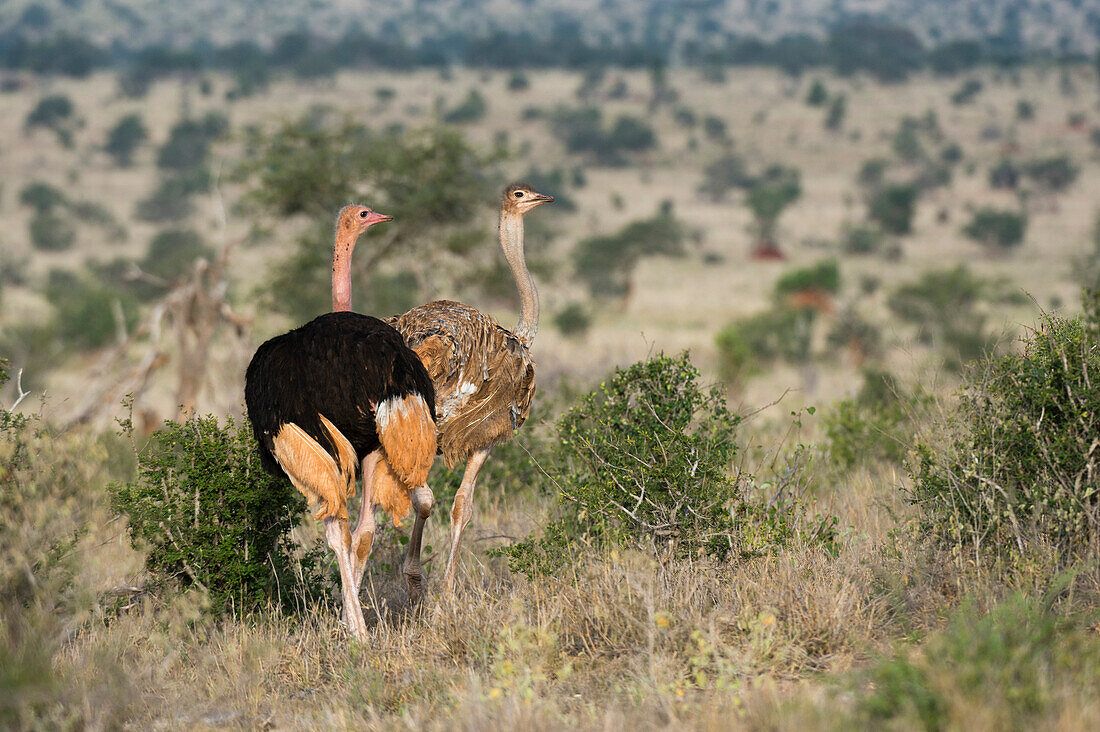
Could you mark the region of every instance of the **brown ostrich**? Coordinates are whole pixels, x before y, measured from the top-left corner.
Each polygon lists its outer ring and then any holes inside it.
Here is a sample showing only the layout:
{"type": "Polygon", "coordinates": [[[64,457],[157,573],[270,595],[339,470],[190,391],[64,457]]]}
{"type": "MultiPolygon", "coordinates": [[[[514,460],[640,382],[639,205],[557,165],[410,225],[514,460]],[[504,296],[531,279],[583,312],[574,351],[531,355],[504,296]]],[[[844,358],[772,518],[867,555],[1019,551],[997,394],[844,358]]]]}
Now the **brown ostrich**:
{"type": "MultiPolygon", "coordinates": [[[[493,446],[508,441],[528,416],[534,391],[534,367],[529,348],[538,329],[539,309],[538,294],[525,260],[523,216],[542,204],[554,201],[552,196],[540,194],[527,184],[513,184],[504,191],[500,214],[500,245],[516,282],[521,300],[521,317],[514,331],[507,330],[486,314],[468,305],[448,300],[427,303],[386,321],[395,327],[421,359],[435,386],[439,450],[449,467],[465,459],[466,468],[451,511],[450,550],[444,583],[449,594],[454,590],[457,552],[465,526],[470,522],[472,498],[477,477],[493,446]]],[[[375,472],[375,491],[385,491],[397,478],[384,459],[375,472]]]]}

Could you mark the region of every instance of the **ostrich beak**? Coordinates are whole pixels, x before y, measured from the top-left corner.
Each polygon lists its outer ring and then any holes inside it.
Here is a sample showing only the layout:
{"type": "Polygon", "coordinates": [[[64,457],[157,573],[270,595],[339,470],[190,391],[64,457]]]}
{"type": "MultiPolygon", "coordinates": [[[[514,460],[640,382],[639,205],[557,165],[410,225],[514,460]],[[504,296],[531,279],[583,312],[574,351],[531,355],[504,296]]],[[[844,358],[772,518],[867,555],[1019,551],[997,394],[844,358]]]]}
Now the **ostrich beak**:
{"type": "Polygon", "coordinates": [[[551,203],[555,200],[553,196],[539,193],[536,193],[528,200],[537,203],[551,203]]]}
{"type": "Polygon", "coordinates": [[[386,222],[394,220],[392,216],[372,211],[368,215],[363,221],[366,226],[371,226],[378,223],[386,222]]]}

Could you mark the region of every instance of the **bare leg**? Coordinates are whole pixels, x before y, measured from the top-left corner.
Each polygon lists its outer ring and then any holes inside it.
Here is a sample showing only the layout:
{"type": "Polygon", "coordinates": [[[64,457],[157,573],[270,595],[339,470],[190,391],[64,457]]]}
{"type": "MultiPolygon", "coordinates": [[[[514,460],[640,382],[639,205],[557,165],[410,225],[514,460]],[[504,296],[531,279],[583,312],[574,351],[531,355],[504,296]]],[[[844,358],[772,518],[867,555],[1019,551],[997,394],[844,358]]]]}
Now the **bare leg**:
{"type": "Polygon", "coordinates": [[[429,487],[425,485],[413,490],[411,499],[416,515],[411,533],[403,569],[408,585],[410,602],[414,604],[418,603],[422,597],[421,570],[420,560],[423,528],[434,504],[434,497],[429,487]]]}
{"type": "Polygon", "coordinates": [[[336,555],[340,571],[344,619],[354,636],[361,641],[365,641],[367,637],[366,626],[357,592],[350,548],[351,538],[347,520],[330,517],[324,520],[326,536],[329,545],[336,555]]]}
{"type": "Polygon", "coordinates": [[[381,452],[377,450],[363,458],[361,465],[362,486],[360,507],[355,527],[351,535],[351,557],[354,569],[355,589],[357,596],[361,585],[363,576],[365,572],[366,562],[370,555],[376,528],[374,515],[373,480],[375,469],[381,457],[381,452]]]}
{"type": "Polygon", "coordinates": [[[450,552],[445,577],[445,592],[449,595],[454,593],[457,553],[463,531],[471,519],[472,499],[477,477],[490,452],[490,448],[484,448],[474,452],[468,460],[461,485],[456,493],[451,513],[450,540],[450,552]]]}

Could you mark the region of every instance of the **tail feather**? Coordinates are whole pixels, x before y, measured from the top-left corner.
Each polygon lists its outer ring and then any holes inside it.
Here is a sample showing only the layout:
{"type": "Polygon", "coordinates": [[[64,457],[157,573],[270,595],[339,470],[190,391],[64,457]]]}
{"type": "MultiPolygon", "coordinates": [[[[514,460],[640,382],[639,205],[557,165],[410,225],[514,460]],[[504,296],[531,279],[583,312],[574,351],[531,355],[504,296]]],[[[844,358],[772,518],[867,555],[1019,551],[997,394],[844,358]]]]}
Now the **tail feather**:
{"type": "Polygon", "coordinates": [[[429,406],[419,394],[414,394],[388,399],[377,406],[376,415],[379,438],[387,460],[400,481],[411,489],[425,484],[437,448],[436,427],[429,406]]]}
{"type": "Polygon", "coordinates": [[[296,488],[300,491],[310,504],[320,503],[315,519],[332,517],[347,519],[347,485],[333,457],[295,423],[286,423],[273,440],[273,455],[296,488]]]}
{"type": "Polygon", "coordinates": [[[355,495],[355,473],[358,460],[354,448],[348,439],[338,430],[334,424],[323,415],[319,414],[320,421],[328,434],[336,450],[335,460],[346,485],[345,495],[348,500],[355,495]]]}
{"type": "Polygon", "coordinates": [[[387,460],[383,458],[378,464],[375,470],[372,491],[372,502],[381,507],[391,518],[395,526],[401,526],[401,522],[411,511],[411,489],[401,481],[387,460]]]}

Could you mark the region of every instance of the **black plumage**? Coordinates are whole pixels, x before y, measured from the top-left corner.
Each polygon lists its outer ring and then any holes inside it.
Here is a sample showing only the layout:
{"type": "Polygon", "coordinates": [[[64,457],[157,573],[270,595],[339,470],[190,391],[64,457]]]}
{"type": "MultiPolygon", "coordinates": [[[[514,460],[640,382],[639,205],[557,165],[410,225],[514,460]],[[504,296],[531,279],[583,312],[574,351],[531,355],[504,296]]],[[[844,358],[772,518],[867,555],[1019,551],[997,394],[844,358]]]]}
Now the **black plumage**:
{"type": "Polygon", "coordinates": [[[245,395],[247,409],[265,469],[276,475],[285,474],[273,455],[273,439],[284,424],[295,423],[333,456],[337,450],[319,420],[322,413],[348,439],[360,459],[380,447],[373,409],[384,400],[416,394],[422,397],[434,414],[435,397],[432,381],[416,354],[404,342],[398,331],[377,318],[350,312],[327,313],[294,330],[266,341],[258,348],[247,369],[245,395]]]}

